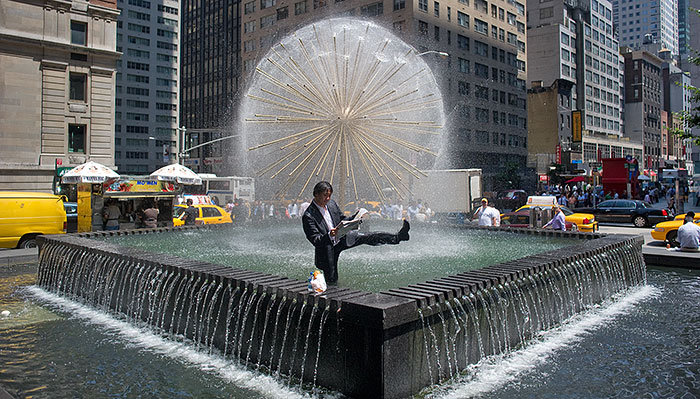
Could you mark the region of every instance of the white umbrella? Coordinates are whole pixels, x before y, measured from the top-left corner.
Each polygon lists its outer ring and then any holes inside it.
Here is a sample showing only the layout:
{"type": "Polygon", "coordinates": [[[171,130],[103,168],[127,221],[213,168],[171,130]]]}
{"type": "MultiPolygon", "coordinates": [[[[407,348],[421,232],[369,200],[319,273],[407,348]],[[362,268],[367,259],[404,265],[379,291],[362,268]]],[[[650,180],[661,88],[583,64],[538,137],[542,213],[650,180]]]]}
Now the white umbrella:
{"type": "Polygon", "coordinates": [[[200,176],[190,169],[180,164],[172,164],[161,168],[150,174],[150,176],[162,181],[168,181],[192,185],[198,185],[202,184],[202,180],[200,176]]]}
{"type": "Polygon", "coordinates": [[[111,169],[103,165],[93,161],[89,161],[77,166],[65,173],[62,177],[62,183],[103,183],[109,180],[117,179],[121,176],[111,169]]]}

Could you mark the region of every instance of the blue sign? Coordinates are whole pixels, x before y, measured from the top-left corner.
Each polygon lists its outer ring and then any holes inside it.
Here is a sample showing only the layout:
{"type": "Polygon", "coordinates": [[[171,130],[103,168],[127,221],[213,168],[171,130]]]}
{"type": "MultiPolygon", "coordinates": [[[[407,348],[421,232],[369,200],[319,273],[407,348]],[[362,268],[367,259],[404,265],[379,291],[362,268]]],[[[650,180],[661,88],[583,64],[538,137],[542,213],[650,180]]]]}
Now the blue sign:
{"type": "Polygon", "coordinates": [[[582,162],[582,160],[572,160],[571,163],[574,164],[581,164],[582,162]]]}

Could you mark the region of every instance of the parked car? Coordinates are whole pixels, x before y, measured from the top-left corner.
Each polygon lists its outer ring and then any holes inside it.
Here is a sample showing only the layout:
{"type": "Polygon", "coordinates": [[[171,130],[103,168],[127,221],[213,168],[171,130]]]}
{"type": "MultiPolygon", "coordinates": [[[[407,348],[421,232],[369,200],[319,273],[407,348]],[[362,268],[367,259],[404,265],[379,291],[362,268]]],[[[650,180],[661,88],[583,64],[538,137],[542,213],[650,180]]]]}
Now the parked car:
{"type": "MultiPolygon", "coordinates": [[[[518,227],[527,228],[530,224],[530,209],[523,209],[518,211],[505,213],[501,217],[501,226],[518,227]]],[[[575,230],[574,225],[571,221],[566,221],[566,229],[569,231],[575,230]]],[[[571,215],[574,212],[569,211],[571,215]]],[[[566,217],[566,210],[565,215],[566,217]]]]}
{"type": "Polygon", "coordinates": [[[643,227],[670,220],[673,218],[666,209],[661,209],[653,208],[651,204],[639,200],[617,199],[612,200],[607,200],[600,203],[594,208],[577,208],[577,211],[589,213],[593,214],[599,222],[633,223],[637,227],[643,227]]]}
{"type": "MultiPolygon", "coordinates": [[[[192,205],[197,208],[199,212],[199,216],[195,220],[195,224],[199,225],[204,224],[215,224],[232,223],[232,219],[229,213],[219,206],[206,204],[192,205]]],[[[187,207],[186,205],[176,205],[173,209],[173,226],[183,226],[185,221],[180,218],[187,207]]]]}
{"type": "MultiPolygon", "coordinates": [[[[664,241],[674,247],[680,246],[677,237],[677,231],[680,226],[684,224],[684,220],[685,214],[675,216],[674,220],[662,222],[655,225],[653,230],[651,231],[651,235],[654,240],[664,241]]],[[[699,224],[700,226],[700,213],[694,217],[694,223],[699,224]]]]}
{"type": "Polygon", "coordinates": [[[61,234],[66,232],[66,214],[63,204],[63,198],[52,194],[33,192],[0,192],[0,248],[33,248],[37,247],[36,240],[37,235],[61,234]]]}
{"type": "Polygon", "coordinates": [[[77,207],[77,203],[73,202],[64,202],[64,208],[66,212],[67,220],[67,227],[66,232],[69,233],[77,232],[78,218],[77,207]]]}

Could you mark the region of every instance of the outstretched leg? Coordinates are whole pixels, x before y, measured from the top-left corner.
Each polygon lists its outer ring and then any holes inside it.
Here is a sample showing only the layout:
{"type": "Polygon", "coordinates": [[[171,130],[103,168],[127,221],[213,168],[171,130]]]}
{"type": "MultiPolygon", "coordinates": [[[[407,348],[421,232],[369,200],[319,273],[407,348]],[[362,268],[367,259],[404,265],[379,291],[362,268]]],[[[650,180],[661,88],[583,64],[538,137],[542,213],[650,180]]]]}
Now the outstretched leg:
{"type": "Polygon", "coordinates": [[[381,232],[364,233],[360,232],[356,233],[354,243],[347,247],[354,247],[360,245],[368,245],[375,246],[389,244],[395,245],[402,241],[406,241],[410,239],[409,235],[410,225],[408,221],[404,220],[402,228],[396,234],[381,232]]]}

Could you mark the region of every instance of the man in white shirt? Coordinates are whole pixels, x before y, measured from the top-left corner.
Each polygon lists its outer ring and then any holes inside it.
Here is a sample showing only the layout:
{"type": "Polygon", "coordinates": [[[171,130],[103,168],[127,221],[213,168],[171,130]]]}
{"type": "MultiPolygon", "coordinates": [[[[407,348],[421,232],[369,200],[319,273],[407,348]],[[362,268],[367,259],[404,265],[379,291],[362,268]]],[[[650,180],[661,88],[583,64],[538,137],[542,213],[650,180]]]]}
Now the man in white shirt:
{"type": "Polygon", "coordinates": [[[488,201],[486,198],[482,198],[481,203],[483,204],[477,210],[474,215],[474,219],[478,218],[478,222],[479,226],[498,226],[500,223],[500,213],[496,208],[488,206],[488,201]]]}
{"type": "Polygon", "coordinates": [[[409,240],[409,234],[410,226],[408,221],[404,220],[401,228],[396,234],[381,232],[352,232],[342,237],[337,237],[338,225],[340,221],[352,219],[354,215],[350,217],[344,217],[337,203],[331,199],[333,190],[331,184],[325,181],[320,181],[313,189],[314,200],[307,208],[302,217],[302,225],[307,239],[315,248],[315,266],[323,271],[326,281],[331,285],[337,284],[338,276],[337,266],[340,253],[346,249],[365,244],[374,246],[388,244],[398,244],[403,241],[409,240]]]}
{"type": "Polygon", "coordinates": [[[691,211],[686,214],[683,225],[678,230],[677,236],[680,246],[681,251],[688,251],[695,252],[699,250],[700,244],[700,227],[693,222],[695,213],[691,211]]]}

